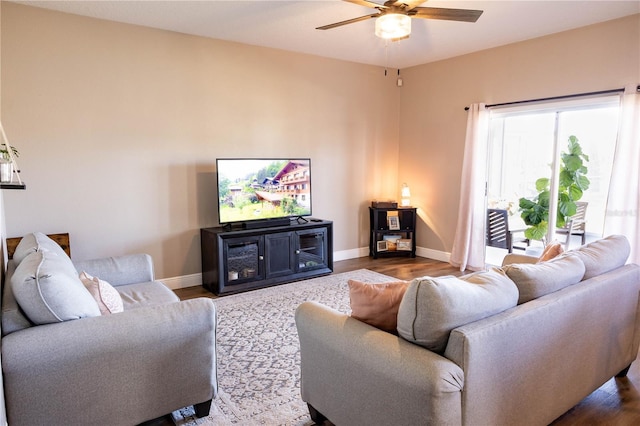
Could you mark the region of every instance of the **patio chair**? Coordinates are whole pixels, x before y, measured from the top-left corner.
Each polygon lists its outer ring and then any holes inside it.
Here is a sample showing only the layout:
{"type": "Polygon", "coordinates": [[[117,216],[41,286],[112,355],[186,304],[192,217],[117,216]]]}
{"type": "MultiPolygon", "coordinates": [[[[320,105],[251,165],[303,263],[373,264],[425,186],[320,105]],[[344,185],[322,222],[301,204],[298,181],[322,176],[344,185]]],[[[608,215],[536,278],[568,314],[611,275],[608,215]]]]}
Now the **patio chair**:
{"type": "Polygon", "coordinates": [[[530,241],[523,236],[515,238],[513,234],[523,232],[520,230],[513,231],[509,229],[508,210],[494,209],[487,209],[486,242],[486,246],[507,249],[510,254],[514,248],[522,250],[526,250],[530,243],[530,241]],[[520,243],[522,242],[526,243],[526,246],[514,246],[514,243],[520,243]]]}
{"type": "Polygon", "coordinates": [[[577,210],[576,208],[576,213],[567,220],[563,228],[558,228],[555,233],[559,234],[566,235],[565,250],[568,250],[571,241],[571,237],[575,235],[581,236],[581,245],[584,245],[586,241],[586,213],[588,202],[576,202],[577,210]]]}

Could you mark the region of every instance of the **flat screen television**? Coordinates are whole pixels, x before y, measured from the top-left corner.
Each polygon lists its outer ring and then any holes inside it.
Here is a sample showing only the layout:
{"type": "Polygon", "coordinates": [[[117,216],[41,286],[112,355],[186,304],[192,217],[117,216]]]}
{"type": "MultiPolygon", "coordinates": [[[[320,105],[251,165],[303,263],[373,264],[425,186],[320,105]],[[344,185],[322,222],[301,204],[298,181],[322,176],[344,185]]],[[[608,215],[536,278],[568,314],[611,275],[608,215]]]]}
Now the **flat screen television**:
{"type": "Polygon", "coordinates": [[[274,219],[281,219],[308,216],[312,214],[311,191],[311,170],[309,158],[296,159],[278,158],[218,158],[216,162],[217,170],[218,204],[219,222],[224,225],[238,222],[267,221],[274,219]]]}

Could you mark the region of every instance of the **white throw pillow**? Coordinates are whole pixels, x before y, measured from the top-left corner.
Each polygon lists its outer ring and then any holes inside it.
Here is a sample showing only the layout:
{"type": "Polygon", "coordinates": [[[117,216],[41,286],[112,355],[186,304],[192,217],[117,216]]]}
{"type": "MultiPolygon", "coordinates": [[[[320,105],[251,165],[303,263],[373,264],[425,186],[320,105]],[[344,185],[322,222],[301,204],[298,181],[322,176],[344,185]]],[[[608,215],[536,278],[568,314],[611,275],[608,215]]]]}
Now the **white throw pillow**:
{"type": "Polygon", "coordinates": [[[69,257],[60,245],[43,233],[39,232],[34,232],[23,236],[16,248],[13,255],[13,259],[16,264],[20,263],[31,253],[41,250],[46,250],[64,257],[69,257]]]}
{"type": "Polygon", "coordinates": [[[44,324],[60,322],[87,317],[100,316],[98,305],[79,279],[76,271],[67,255],[63,257],[49,251],[36,251],[27,256],[17,267],[11,278],[11,285],[16,300],[29,320],[35,324],[44,324]]]}
{"type": "Polygon", "coordinates": [[[123,312],[123,302],[121,297],[117,290],[107,282],[96,277],[94,277],[83,271],[79,276],[80,279],[84,285],[96,301],[102,315],[106,315],[121,312],[123,312]]]}

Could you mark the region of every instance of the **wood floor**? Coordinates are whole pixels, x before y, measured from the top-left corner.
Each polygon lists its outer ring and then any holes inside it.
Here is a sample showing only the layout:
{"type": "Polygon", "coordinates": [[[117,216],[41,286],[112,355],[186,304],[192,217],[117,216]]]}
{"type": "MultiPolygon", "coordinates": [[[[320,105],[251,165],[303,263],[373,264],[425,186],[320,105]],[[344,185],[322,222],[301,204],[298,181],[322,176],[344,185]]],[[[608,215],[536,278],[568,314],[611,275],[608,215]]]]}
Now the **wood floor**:
{"type": "MultiPolygon", "coordinates": [[[[562,416],[554,421],[551,425],[558,426],[581,425],[623,426],[640,425],[640,361],[636,359],[625,378],[611,379],[562,416]]],[[[404,280],[409,280],[416,277],[423,276],[461,275],[460,271],[445,263],[420,257],[414,259],[399,257],[374,259],[367,257],[334,262],[334,274],[359,269],[368,269],[404,280]]],[[[202,296],[215,298],[216,296],[201,287],[191,287],[191,288],[176,290],[176,293],[182,300],[202,296]]],[[[553,392],[561,387],[563,383],[550,383],[547,392],[553,392]]]]}

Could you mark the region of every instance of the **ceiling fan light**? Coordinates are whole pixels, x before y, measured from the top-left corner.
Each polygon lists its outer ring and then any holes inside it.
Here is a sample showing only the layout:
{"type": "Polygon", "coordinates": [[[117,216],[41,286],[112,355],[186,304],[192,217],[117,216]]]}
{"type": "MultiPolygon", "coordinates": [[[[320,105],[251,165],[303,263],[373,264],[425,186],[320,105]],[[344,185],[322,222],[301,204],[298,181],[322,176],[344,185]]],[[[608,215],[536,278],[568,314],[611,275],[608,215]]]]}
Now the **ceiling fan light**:
{"type": "Polygon", "coordinates": [[[397,39],[407,37],[411,32],[411,18],[407,15],[395,13],[387,13],[377,18],[375,24],[375,35],[381,38],[388,39],[397,39]]]}

